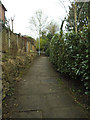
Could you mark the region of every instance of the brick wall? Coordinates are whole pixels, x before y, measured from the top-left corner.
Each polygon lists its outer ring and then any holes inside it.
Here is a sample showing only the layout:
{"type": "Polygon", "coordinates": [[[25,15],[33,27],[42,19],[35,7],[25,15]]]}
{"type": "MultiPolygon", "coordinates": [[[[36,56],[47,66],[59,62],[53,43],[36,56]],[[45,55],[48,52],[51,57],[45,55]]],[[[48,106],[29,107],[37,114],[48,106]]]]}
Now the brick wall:
{"type": "Polygon", "coordinates": [[[0,21],[1,19],[4,23],[5,21],[5,11],[6,11],[3,5],[0,3],[0,21]]]}

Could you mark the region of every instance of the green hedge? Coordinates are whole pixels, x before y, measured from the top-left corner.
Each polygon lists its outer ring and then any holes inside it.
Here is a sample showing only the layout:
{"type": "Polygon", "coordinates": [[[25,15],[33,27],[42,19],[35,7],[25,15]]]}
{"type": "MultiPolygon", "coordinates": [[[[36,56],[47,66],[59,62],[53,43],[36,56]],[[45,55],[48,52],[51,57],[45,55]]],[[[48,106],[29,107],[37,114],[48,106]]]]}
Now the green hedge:
{"type": "Polygon", "coordinates": [[[52,63],[56,66],[58,71],[62,73],[64,73],[70,75],[72,78],[77,79],[79,78],[82,82],[83,80],[84,85],[86,89],[85,94],[90,95],[90,84],[89,77],[90,79],[89,66],[89,50],[88,33],[88,28],[86,27],[84,27],[83,30],[78,32],[78,34],[74,33],[76,32],[67,33],[61,37],[61,36],[57,34],[55,35],[54,36],[51,41],[50,46],[50,59],[52,63]]]}

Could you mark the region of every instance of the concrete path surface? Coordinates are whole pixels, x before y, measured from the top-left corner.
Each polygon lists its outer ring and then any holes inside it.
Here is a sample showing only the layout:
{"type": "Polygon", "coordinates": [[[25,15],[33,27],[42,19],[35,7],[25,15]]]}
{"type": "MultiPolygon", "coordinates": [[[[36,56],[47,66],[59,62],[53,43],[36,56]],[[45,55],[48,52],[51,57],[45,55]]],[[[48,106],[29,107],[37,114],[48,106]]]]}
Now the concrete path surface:
{"type": "Polygon", "coordinates": [[[66,90],[61,86],[60,85],[57,80],[59,77],[59,73],[56,72],[53,68],[49,61],[49,58],[47,57],[46,57],[43,56],[39,57],[35,60],[34,61],[31,66],[28,73],[18,85],[18,88],[16,94],[17,97],[15,98],[14,103],[16,104],[16,108],[15,109],[14,108],[10,117],[13,118],[87,118],[86,116],[86,112],[77,104],[67,90],[66,90]]]}

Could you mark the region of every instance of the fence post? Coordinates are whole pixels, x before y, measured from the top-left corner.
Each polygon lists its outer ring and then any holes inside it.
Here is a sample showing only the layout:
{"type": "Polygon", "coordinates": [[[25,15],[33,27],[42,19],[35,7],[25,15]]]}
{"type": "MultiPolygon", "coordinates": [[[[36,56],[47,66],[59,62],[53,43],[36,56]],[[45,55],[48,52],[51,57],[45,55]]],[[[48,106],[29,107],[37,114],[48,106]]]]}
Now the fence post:
{"type": "Polygon", "coordinates": [[[9,55],[10,53],[10,29],[8,33],[9,35],[8,41],[9,49],[9,55]]]}
{"type": "Polygon", "coordinates": [[[8,53],[8,31],[7,29],[6,36],[6,42],[7,46],[6,50],[8,53]]]}
{"type": "Polygon", "coordinates": [[[28,40],[27,42],[27,54],[28,52],[28,40]]]}
{"type": "Polygon", "coordinates": [[[23,41],[23,54],[25,52],[24,43],[24,39],[22,39],[23,41]]]}
{"type": "Polygon", "coordinates": [[[17,53],[18,51],[18,34],[17,36],[17,53]]]}
{"type": "Polygon", "coordinates": [[[18,34],[17,36],[17,49],[18,47],[18,34]]]}

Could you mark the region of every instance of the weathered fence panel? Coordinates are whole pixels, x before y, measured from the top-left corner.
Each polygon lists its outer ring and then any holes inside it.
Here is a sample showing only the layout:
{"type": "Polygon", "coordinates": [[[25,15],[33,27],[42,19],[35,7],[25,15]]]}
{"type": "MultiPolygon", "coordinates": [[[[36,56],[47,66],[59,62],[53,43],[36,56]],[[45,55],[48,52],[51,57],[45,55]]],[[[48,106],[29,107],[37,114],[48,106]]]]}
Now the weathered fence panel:
{"type": "Polygon", "coordinates": [[[32,53],[30,52],[31,48],[32,50],[33,55],[36,54],[36,48],[34,44],[35,41],[34,40],[32,44],[32,41],[33,40],[29,40],[31,39],[23,36],[22,36],[19,34],[14,33],[10,30],[6,28],[3,28],[2,33],[2,53],[7,53],[13,56],[16,56],[18,54],[23,54],[25,52],[28,54],[32,53]],[[32,45],[32,49],[31,46],[31,44],[32,45]]]}

